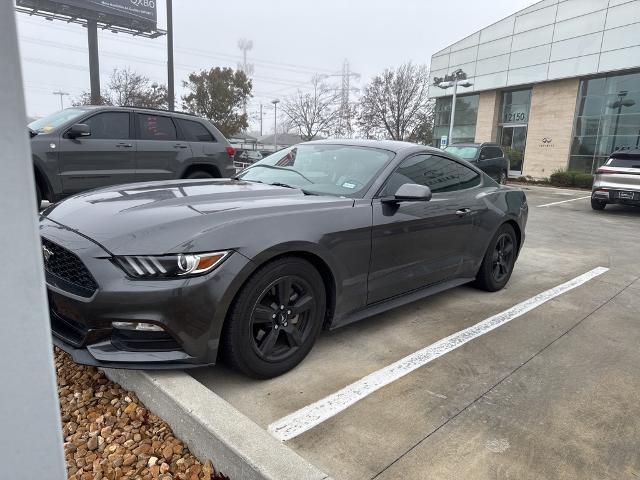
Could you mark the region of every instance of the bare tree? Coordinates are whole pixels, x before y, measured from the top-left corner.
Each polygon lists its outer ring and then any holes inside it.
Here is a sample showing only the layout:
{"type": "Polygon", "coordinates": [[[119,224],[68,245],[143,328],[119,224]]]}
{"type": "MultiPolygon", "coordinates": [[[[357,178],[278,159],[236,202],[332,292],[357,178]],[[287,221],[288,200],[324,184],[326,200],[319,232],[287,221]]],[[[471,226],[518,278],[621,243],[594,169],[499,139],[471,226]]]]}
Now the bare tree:
{"type": "MultiPolygon", "coordinates": [[[[168,108],[168,96],[166,86],[151,82],[149,78],[143,75],[137,73],[127,68],[122,69],[114,69],[110,77],[107,87],[102,93],[101,104],[121,106],[131,106],[151,108],[168,108]]],[[[85,91],[74,103],[74,105],[81,105],[90,103],[91,95],[85,91]]]]}
{"type": "Polygon", "coordinates": [[[382,74],[375,77],[365,89],[360,102],[360,112],[358,118],[358,124],[363,135],[368,138],[389,138],[395,140],[405,140],[414,137],[429,118],[429,110],[433,108],[428,98],[429,73],[426,66],[419,66],[408,63],[394,69],[387,69],[382,74]]]}
{"type": "Polygon", "coordinates": [[[321,81],[321,77],[315,75],[312,80],[312,90],[306,93],[298,90],[296,94],[284,100],[282,109],[291,123],[298,131],[303,140],[311,140],[321,134],[329,135],[339,118],[340,114],[338,103],[339,98],[335,91],[321,81]]]}

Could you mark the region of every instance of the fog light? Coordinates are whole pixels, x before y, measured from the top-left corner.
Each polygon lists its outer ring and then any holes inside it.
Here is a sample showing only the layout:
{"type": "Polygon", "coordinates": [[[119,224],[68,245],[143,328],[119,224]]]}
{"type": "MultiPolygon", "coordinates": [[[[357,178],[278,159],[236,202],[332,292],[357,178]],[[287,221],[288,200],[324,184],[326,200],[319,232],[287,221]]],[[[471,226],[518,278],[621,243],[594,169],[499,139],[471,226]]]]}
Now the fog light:
{"type": "Polygon", "coordinates": [[[146,331],[161,332],[165,330],[160,326],[149,323],[137,322],[112,322],[113,328],[125,330],[146,331]]]}
{"type": "Polygon", "coordinates": [[[608,190],[595,190],[593,195],[596,197],[609,198],[610,198],[610,194],[608,190]]]}

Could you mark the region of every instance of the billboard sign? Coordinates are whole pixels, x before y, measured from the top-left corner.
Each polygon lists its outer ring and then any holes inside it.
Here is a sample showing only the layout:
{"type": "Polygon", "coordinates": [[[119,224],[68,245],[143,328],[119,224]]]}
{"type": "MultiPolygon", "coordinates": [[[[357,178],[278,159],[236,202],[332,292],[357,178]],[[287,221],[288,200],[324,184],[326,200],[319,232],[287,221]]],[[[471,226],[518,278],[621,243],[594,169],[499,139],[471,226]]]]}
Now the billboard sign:
{"type": "Polygon", "coordinates": [[[157,24],[157,0],[17,0],[16,5],[54,13],[91,20],[96,20],[102,23],[144,31],[156,30],[157,24]]]}

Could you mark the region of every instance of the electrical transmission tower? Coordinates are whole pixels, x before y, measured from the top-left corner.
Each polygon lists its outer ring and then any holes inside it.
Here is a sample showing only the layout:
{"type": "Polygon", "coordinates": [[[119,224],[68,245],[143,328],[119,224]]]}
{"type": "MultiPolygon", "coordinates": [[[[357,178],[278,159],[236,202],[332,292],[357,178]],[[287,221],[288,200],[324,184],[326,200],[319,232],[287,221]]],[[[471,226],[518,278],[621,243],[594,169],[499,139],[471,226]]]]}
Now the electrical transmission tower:
{"type": "Polygon", "coordinates": [[[353,135],[352,120],[352,106],[350,100],[351,93],[358,92],[359,89],[351,86],[351,80],[354,79],[356,80],[360,78],[360,74],[351,71],[349,60],[344,60],[342,71],[340,74],[326,75],[328,77],[341,77],[341,85],[338,90],[340,97],[340,112],[338,125],[336,129],[336,136],[341,137],[349,138],[353,135]]]}

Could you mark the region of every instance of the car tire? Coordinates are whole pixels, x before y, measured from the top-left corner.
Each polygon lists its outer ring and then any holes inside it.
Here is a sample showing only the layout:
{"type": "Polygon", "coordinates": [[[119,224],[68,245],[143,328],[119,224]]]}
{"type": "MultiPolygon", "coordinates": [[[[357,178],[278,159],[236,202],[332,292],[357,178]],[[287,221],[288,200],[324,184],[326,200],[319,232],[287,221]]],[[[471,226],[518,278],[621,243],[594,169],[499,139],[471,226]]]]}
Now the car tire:
{"type": "Polygon", "coordinates": [[[503,185],[507,185],[508,179],[508,173],[505,171],[503,171],[500,175],[500,177],[498,181],[499,184],[503,185]]]}
{"type": "Polygon", "coordinates": [[[232,367],[253,378],[266,379],[278,376],[292,369],[304,359],[313,346],[323,324],[326,306],[326,297],[324,283],[319,273],[313,265],[303,259],[295,257],[285,257],[267,264],[257,270],[239,292],[228,314],[223,331],[221,349],[223,359],[232,367]]]}
{"type": "Polygon", "coordinates": [[[600,211],[604,210],[606,207],[606,202],[592,198],[591,201],[591,206],[593,210],[600,211]]]}
{"type": "Polygon", "coordinates": [[[494,292],[498,291],[504,288],[510,279],[517,258],[518,248],[518,243],[516,235],[512,226],[508,224],[503,224],[493,237],[486,252],[475,281],[475,286],[485,291],[494,292]]]}
{"type": "Polygon", "coordinates": [[[206,171],[202,170],[197,170],[193,172],[186,176],[186,179],[203,179],[214,178],[214,176],[210,173],[206,171]]]}

